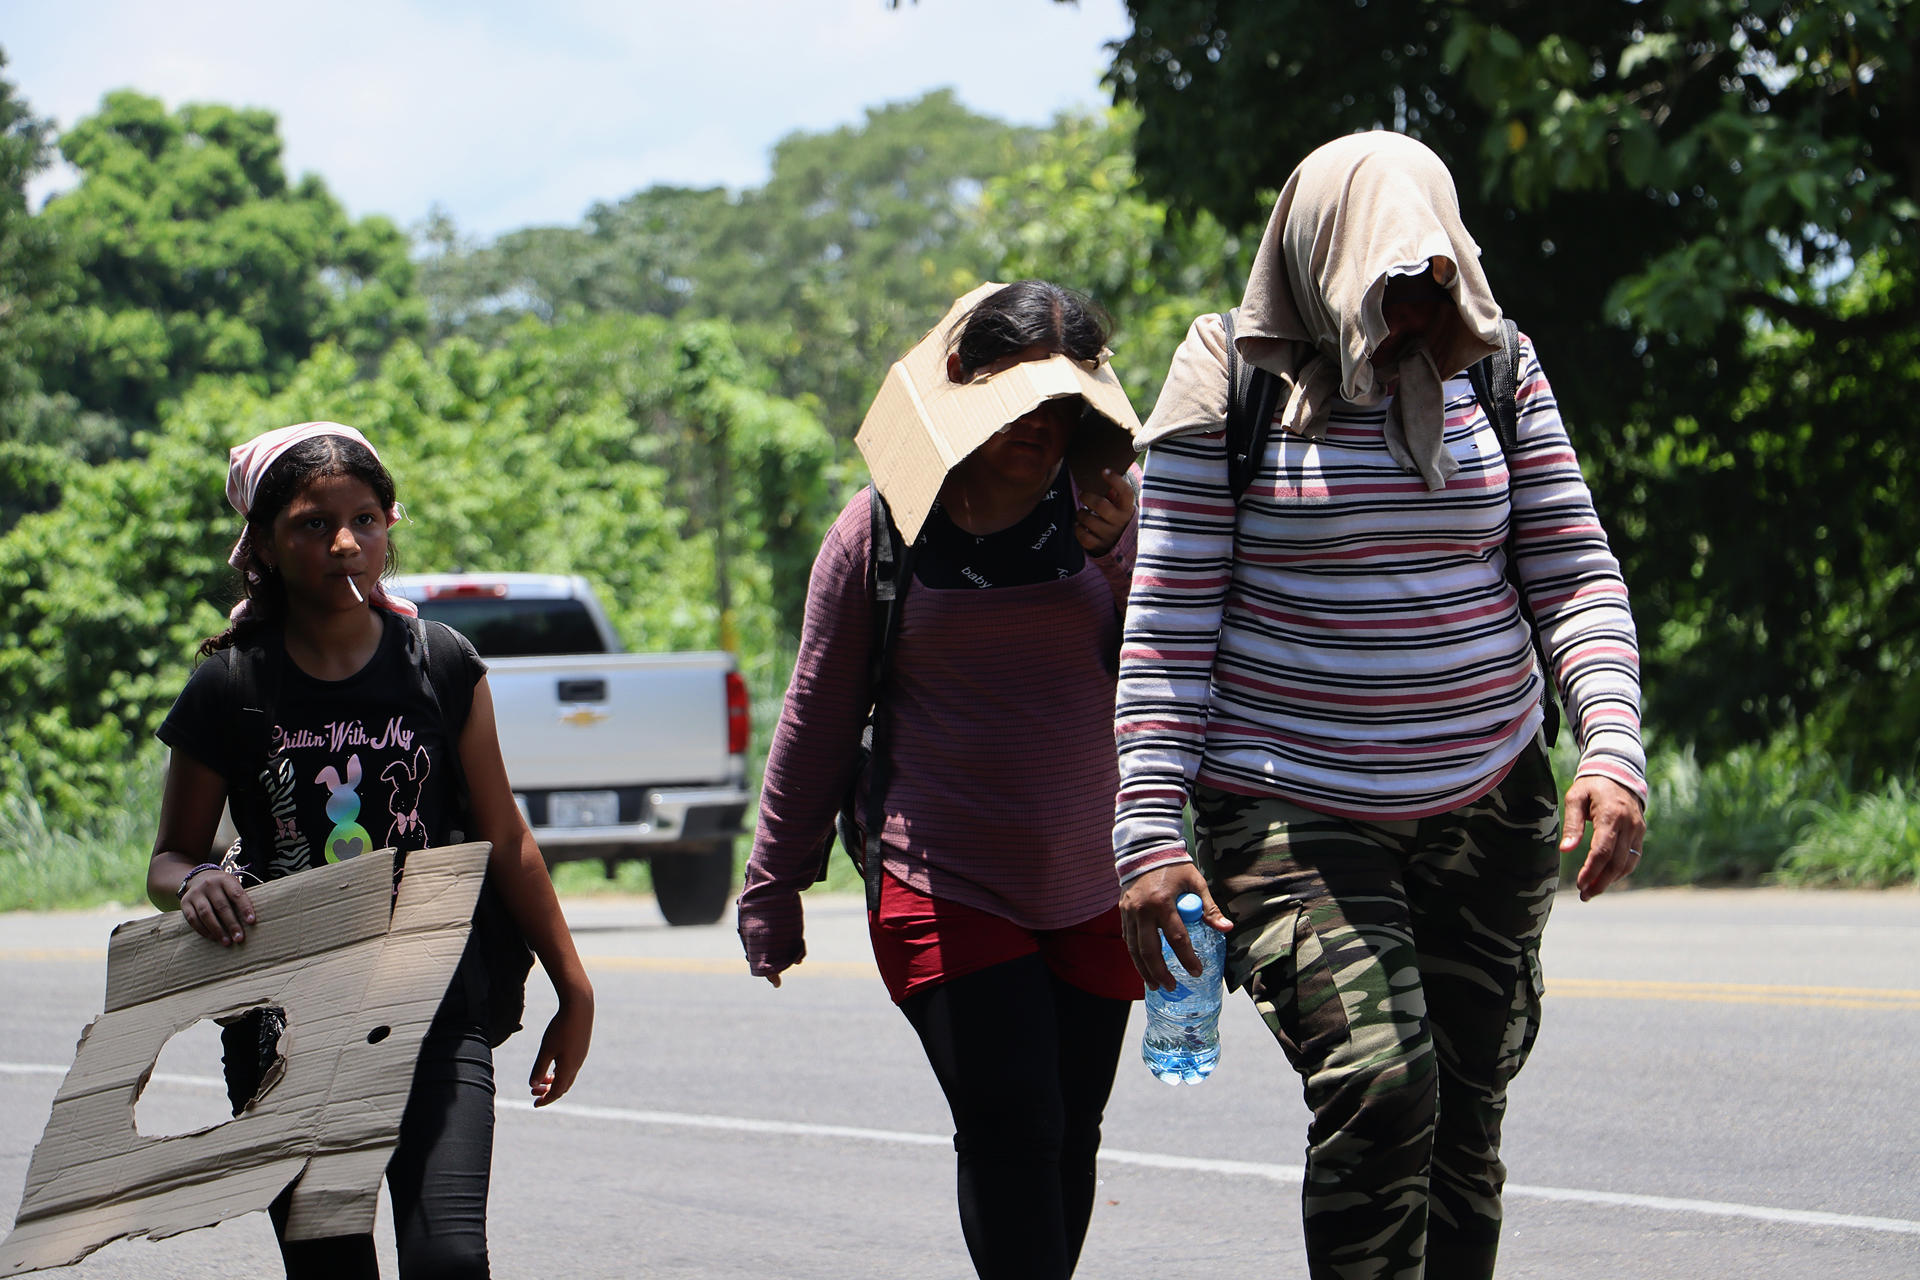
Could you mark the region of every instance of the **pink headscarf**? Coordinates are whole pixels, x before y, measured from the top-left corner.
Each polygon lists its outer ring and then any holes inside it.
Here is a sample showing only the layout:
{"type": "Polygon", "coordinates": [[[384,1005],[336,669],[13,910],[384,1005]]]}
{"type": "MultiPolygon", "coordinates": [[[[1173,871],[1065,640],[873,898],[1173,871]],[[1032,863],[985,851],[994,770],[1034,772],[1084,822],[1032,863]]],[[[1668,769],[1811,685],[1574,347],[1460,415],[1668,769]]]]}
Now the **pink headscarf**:
{"type": "MultiPolygon", "coordinates": [[[[338,436],[358,443],[378,460],[378,452],[360,432],[349,426],[331,422],[308,422],[267,431],[230,450],[230,463],[225,493],[229,503],[246,520],[261,481],[278,457],[301,441],[322,436],[338,436]]],[[[245,525],[228,558],[231,566],[245,574],[250,584],[259,582],[259,574],[251,567],[252,551],[251,527],[245,525]]],[[[417,607],[410,601],[389,595],[377,579],[368,602],[400,615],[417,616],[417,607]]],[[[244,620],[251,608],[251,598],[242,598],[229,615],[235,623],[244,620]]],[[[403,514],[397,502],[385,514],[390,528],[403,514]]]]}

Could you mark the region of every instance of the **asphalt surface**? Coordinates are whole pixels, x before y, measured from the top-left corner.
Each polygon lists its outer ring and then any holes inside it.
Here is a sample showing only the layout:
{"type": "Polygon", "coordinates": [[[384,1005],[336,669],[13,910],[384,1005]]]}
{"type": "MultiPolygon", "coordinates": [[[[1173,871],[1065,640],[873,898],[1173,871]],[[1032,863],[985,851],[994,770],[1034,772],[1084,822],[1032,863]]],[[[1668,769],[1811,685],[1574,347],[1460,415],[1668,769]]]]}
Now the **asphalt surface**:
{"type": "MultiPolygon", "coordinates": [[[[1589,1280],[1677,1277],[1920,1277],[1920,895],[1761,891],[1628,891],[1587,904],[1563,897],[1548,931],[1546,1024],[1531,1063],[1513,1087],[1505,1148],[1510,1175],[1502,1276],[1589,1280]]],[[[598,992],[599,1024],[589,1066],[566,1102],[534,1114],[521,1101],[538,1034],[526,1031],[500,1052],[501,1108],[490,1218],[498,1277],[971,1277],[953,1208],[950,1127],[931,1073],[873,971],[857,899],[821,896],[808,901],[810,957],[779,991],[746,976],[731,928],[667,929],[649,899],[573,900],[566,905],[598,992]]],[[[1224,1021],[1222,1066],[1204,1086],[1177,1090],[1154,1081],[1128,1050],[1108,1113],[1101,1186],[1081,1277],[1301,1275],[1298,1178],[1306,1119],[1294,1075],[1243,997],[1232,999],[1224,1021]]],[[[0,1213],[9,1223],[31,1151],[81,1028],[100,1010],[106,933],[132,910],[0,918],[0,1213]]],[[[258,1213],[168,1240],[116,1242],[62,1275],[95,1278],[279,1274],[266,1218],[258,1213]]],[[[140,1105],[141,1131],[179,1131],[221,1118],[216,1046],[190,1037],[169,1050],[140,1105]]],[[[552,1003],[535,971],[528,1025],[538,1028],[552,1003]]],[[[395,1274],[384,1207],[378,1234],[388,1276],[395,1274]]]]}

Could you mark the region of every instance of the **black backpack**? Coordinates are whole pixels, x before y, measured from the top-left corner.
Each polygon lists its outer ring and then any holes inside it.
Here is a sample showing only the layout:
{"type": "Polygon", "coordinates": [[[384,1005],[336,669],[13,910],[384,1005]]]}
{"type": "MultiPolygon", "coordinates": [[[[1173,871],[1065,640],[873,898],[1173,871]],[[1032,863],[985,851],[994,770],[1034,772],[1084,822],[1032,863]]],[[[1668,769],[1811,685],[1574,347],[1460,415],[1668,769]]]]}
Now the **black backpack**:
{"type": "Polygon", "coordinates": [[[863,875],[868,911],[877,913],[883,872],[881,842],[885,793],[890,771],[884,722],[879,713],[912,570],[915,547],[903,539],[879,490],[870,486],[869,598],[873,603],[868,664],[870,701],[863,726],[857,764],[835,819],[835,830],[827,835],[820,846],[816,882],[826,879],[835,834],[863,875]],[[868,801],[864,828],[858,810],[858,784],[863,773],[868,779],[868,801]]]}
{"type": "MultiPolygon", "coordinates": [[[[457,971],[464,976],[469,1009],[479,1012],[489,1044],[496,1048],[520,1028],[533,954],[490,874],[483,882],[466,948],[457,971]]],[[[470,823],[469,790],[456,747],[471,708],[473,686],[455,678],[464,666],[459,639],[446,624],[407,617],[406,658],[425,695],[438,712],[452,750],[448,754],[454,785],[455,838],[463,838],[470,823]]],[[[229,652],[229,697],[237,719],[235,740],[253,749],[253,758],[268,759],[283,660],[276,645],[255,643],[229,652]]],[[[272,848],[272,816],[251,796],[244,800],[231,796],[242,865],[257,869],[272,848]]],[[[271,790],[271,775],[262,775],[271,790]]]]}
{"type": "MultiPolygon", "coordinates": [[[[1234,341],[1234,311],[1220,313],[1226,336],[1229,405],[1225,428],[1230,491],[1237,509],[1264,453],[1273,417],[1279,409],[1280,381],[1275,375],[1241,359],[1234,341]]],[[[1470,367],[1467,372],[1477,400],[1492,424],[1503,454],[1511,459],[1517,449],[1519,337],[1515,322],[1502,318],[1499,350],[1470,367]]],[[[1520,603],[1543,675],[1544,732],[1549,746],[1557,740],[1561,718],[1552,667],[1534,621],[1527,592],[1518,574],[1511,519],[1506,547],[1506,573],[1520,603]]]]}

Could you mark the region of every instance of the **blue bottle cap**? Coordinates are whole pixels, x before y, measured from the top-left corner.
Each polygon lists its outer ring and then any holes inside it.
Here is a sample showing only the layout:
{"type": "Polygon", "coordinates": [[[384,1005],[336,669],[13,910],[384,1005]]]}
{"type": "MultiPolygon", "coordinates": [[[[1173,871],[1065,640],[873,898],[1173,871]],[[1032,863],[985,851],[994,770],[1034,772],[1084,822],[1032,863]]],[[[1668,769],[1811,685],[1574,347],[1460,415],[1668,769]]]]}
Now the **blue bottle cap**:
{"type": "Polygon", "coordinates": [[[1191,925],[1197,923],[1202,917],[1204,908],[1202,900],[1197,894],[1187,893],[1181,895],[1176,902],[1176,910],[1185,924],[1191,925]]]}

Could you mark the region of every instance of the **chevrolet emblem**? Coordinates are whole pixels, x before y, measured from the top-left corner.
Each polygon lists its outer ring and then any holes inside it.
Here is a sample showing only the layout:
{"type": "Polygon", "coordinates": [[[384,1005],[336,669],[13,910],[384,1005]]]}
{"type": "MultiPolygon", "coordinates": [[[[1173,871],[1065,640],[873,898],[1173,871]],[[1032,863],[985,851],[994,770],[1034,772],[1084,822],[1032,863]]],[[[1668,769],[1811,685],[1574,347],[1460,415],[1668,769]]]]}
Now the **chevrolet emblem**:
{"type": "Polygon", "coordinates": [[[586,707],[581,707],[560,716],[561,723],[576,727],[588,727],[610,719],[609,713],[598,712],[586,707]]]}

